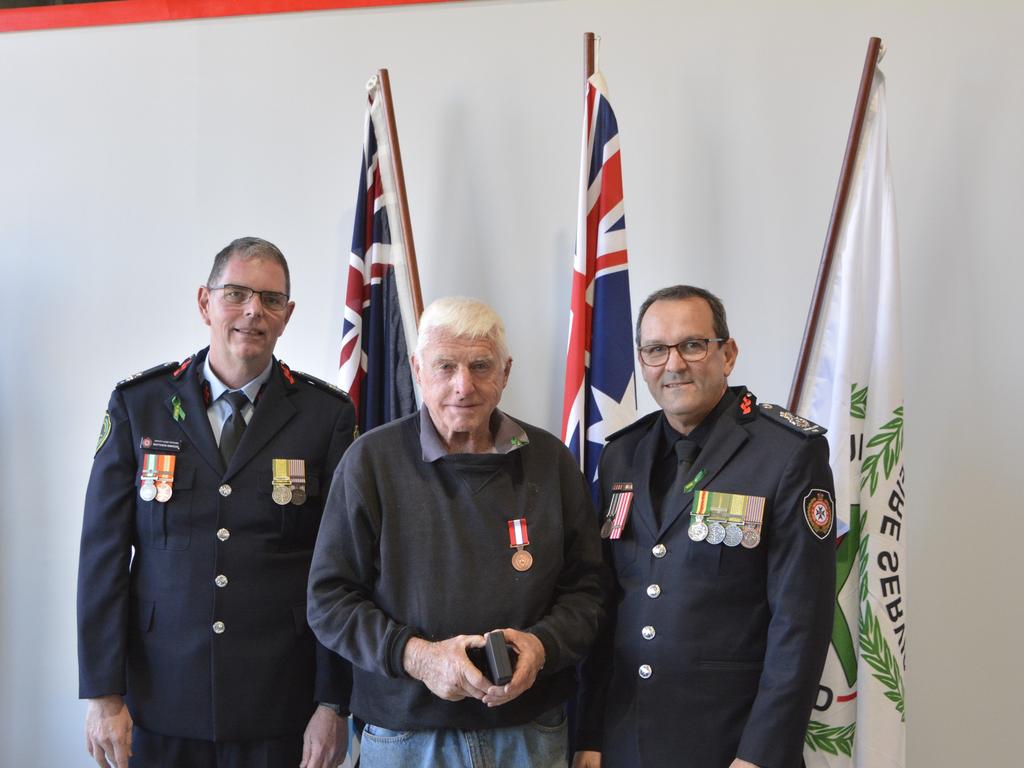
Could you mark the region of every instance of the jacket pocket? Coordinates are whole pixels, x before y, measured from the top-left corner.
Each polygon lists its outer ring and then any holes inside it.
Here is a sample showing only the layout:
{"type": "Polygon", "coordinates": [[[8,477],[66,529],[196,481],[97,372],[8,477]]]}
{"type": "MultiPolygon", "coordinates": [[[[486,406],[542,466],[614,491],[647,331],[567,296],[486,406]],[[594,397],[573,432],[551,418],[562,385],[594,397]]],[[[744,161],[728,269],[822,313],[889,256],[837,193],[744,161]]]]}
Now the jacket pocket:
{"type": "Polygon", "coordinates": [[[144,542],[154,549],[182,551],[189,548],[191,536],[191,518],[195,469],[190,467],[180,467],[175,471],[171,498],[164,502],[156,501],[140,501],[138,507],[144,542]]]}
{"type": "Polygon", "coordinates": [[[295,496],[289,503],[281,505],[273,500],[273,472],[262,472],[257,475],[259,497],[263,508],[270,516],[274,530],[278,533],[281,548],[285,550],[313,548],[321,519],[322,509],[320,471],[307,469],[305,491],[305,497],[300,504],[294,504],[295,496]]]}

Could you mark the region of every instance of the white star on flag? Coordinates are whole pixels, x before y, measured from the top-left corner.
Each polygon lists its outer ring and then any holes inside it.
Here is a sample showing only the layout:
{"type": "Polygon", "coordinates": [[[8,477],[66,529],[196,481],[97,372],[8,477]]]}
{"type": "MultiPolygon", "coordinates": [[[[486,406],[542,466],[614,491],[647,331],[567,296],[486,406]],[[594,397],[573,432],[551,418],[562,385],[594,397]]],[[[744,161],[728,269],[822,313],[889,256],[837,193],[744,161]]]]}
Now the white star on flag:
{"type": "Polygon", "coordinates": [[[631,376],[620,401],[592,386],[592,393],[602,420],[593,423],[587,430],[587,440],[603,446],[608,436],[630,425],[636,419],[635,401],[635,376],[631,376]]]}

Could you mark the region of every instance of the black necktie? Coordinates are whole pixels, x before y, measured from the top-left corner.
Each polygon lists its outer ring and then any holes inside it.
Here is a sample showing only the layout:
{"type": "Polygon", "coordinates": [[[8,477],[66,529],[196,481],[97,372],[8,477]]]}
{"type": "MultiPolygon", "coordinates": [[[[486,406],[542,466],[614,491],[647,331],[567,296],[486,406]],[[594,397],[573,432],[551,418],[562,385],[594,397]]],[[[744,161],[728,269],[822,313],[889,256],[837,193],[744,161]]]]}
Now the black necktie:
{"type": "Polygon", "coordinates": [[[228,465],[240,441],[246,426],[241,410],[249,401],[245,393],[239,390],[225,392],[222,397],[231,407],[231,414],[224,423],[222,429],[219,448],[226,465],[228,465]]]}
{"type": "Polygon", "coordinates": [[[685,437],[676,441],[674,448],[679,464],[677,471],[676,482],[678,485],[682,485],[687,477],[696,457],[700,450],[700,445],[685,437]]]}
{"type": "Polygon", "coordinates": [[[699,445],[684,436],[676,441],[674,449],[678,463],[672,485],[667,489],[659,511],[659,525],[681,507],[684,484],[696,457],[700,450],[699,445]]]}

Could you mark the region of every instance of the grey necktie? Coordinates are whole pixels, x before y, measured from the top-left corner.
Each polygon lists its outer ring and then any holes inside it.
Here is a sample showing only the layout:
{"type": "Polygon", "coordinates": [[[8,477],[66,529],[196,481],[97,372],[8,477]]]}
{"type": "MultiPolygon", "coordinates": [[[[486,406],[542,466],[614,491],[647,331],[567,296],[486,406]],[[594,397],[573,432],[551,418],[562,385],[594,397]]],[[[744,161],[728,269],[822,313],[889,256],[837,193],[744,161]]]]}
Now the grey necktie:
{"type": "Polygon", "coordinates": [[[231,407],[231,414],[224,423],[222,429],[219,448],[226,465],[229,464],[245,430],[246,423],[242,414],[242,409],[249,401],[245,393],[239,390],[225,392],[222,397],[231,407]]]}

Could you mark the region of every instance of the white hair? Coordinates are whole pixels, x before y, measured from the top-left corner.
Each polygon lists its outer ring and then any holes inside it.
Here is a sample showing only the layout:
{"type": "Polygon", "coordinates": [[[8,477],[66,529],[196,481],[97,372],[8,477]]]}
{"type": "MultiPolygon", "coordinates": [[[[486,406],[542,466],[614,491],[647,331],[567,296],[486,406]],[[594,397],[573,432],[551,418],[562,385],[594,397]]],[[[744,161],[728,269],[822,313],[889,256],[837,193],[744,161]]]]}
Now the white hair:
{"type": "Polygon", "coordinates": [[[502,364],[506,363],[510,358],[504,327],[501,319],[491,307],[479,300],[465,297],[446,297],[434,301],[425,309],[420,319],[415,354],[419,359],[427,345],[439,335],[445,334],[459,338],[478,340],[485,340],[492,344],[502,364]]]}

